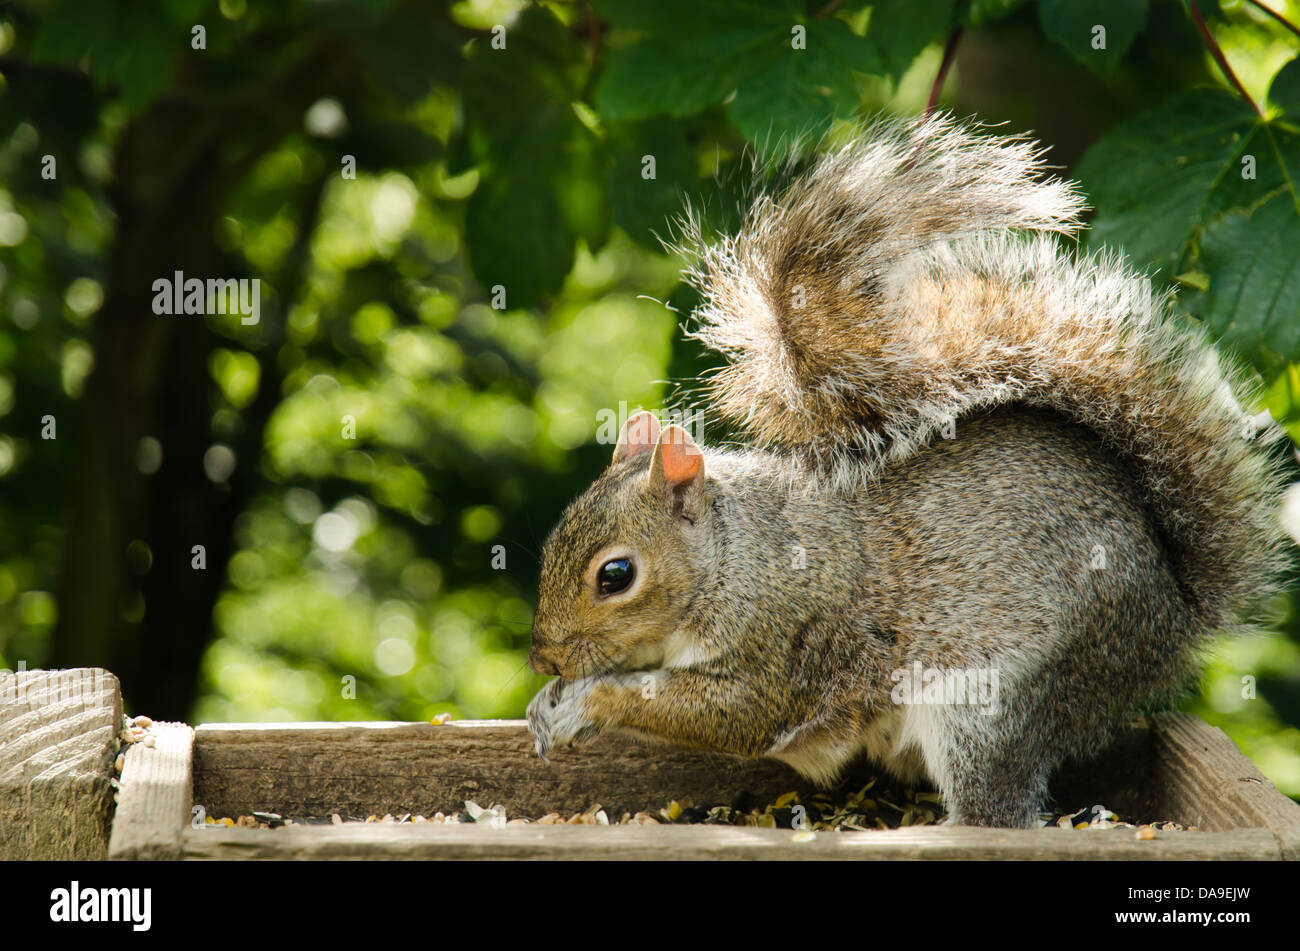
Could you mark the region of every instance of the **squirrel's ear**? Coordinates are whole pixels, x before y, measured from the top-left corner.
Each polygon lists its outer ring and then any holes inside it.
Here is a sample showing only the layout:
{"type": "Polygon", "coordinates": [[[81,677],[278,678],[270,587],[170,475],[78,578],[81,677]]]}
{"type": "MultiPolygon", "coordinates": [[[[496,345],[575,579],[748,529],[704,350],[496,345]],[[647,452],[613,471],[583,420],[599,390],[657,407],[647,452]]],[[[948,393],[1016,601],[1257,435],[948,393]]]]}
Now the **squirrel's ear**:
{"type": "Polygon", "coordinates": [[[660,436],[660,425],[654,414],[647,411],[642,411],[633,415],[625,422],[614,451],[611,464],[616,464],[651,451],[655,448],[660,436]]]}
{"type": "Polygon", "coordinates": [[[693,523],[702,512],[704,477],[704,455],[685,429],[675,424],[663,429],[655,448],[648,475],[649,484],[652,489],[666,490],[674,497],[674,513],[693,523]]]}

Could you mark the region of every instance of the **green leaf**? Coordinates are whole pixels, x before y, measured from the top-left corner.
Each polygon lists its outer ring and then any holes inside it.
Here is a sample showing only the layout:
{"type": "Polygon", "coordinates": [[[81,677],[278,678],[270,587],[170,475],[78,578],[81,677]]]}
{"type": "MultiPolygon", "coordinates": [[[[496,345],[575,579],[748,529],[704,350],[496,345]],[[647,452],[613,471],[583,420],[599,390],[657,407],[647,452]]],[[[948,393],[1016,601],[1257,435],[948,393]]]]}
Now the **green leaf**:
{"type": "Polygon", "coordinates": [[[1281,125],[1267,122],[1239,99],[1223,91],[1203,90],[1183,95],[1116,128],[1090,149],[1077,171],[1098,210],[1089,243],[1121,244],[1140,265],[1161,267],[1163,282],[1178,274],[1183,304],[1215,333],[1268,376],[1274,376],[1285,362],[1300,360],[1300,198],[1300,138],[1281,125]]]}
{"type": "MultiPolygon", "coordinates": [[[[883,72],[884,67],[873,45],[856,36],[841,20],[829,19],[802,23],[794,16],[770,9],[755,10],[746,4],[724,4],[709,9],[710,31],[686,31],[679,22],[662,21],[642,11],[634,20],[639,26],[656,29],[631,46],[612,50],[597,89],[596,102],[604,119],[636,119],[658,115],[691,116],[735,93],[729,112],[745,136],[752,141],[763,142],[820,133],[835,117],[849,115],[859,103],[853,72],[883,72]],[[802,32],[803,48],[795,48],[796,29],[802,32]],[[735,11],[733,18],[719,18],[719,9],[735,11]]],[[[684,22],[698,20],[702,14],[683,14],[684,22]]]]}
{"type": "Polygon", "coordinates": [[[645,244],[654,243],[654,234],[666,235],[667,222],[682,210],[682,193],[697,181],[695,155],[686,139],[681,123],[658,118],[637,122],[612,122],[607,125],[613,160],[608,176],[608,185],[614,222],[636,241],[645,244]],[[646,178],[646,156],[654,159],[654,178],[646,178]]]}
{"type": "Polygon", "coordinates": [[[189,45],[189,27],[176,24],[143,2],[113,4],[65,0],[52,6],[42,21],[33,44],[33,58],[38,61],[76,63],[88,55],[90,76],[100,91],[114,86],[128,109],[136,113],[168,85],[177,55],[189,45]]]}
{"type": "Polygon", "coordinates": [[[1300,208],[1293,193],[1280,192],[1253,209],[1231,211],[1207,226],[1200,242],[1200,262],[1212,279],[1204,294],[1189,295],[1185,303],[1223,342],[1245,356],[1270,380],[1288,363],[1300,359],[1300,208]]]}
{"type": "Polygon", "coordinates": [[[566,224],[572,233],[583,240],[591,251],[599,251],[608,239],[610,228],[610,205],[605,179],[609,158],[603,142],[584,126],[575,122],[572,136],[564,145],[558,163],[551,168],[552,185],[566,224]]]}
{"type": "Polygon", "coordinates": [[[1102,75],[1110,74],[1146,24],[1148,13],[1147,0],[1040,0],[1039,11],[1041,24],[1045,34],[1066,48],[1075,59],[1102,75]]]}
{"type": "Polygon", "coordinates": [[[445,18],[423,9],[403,8],[379,17],[370,9],[345,8],[329,9],[328,20],[335,31],[352,39],[375,76],[396,99],[403,103],[415,102],[426,96],[434,82],[455,82],[463,62],[457,35],[445,18]]]}
{"type": "Polygon", "coordinates": [[[607,237],[609,226],[608,198],[602,189],[606,160],[603,145],[579,120],[573,109],[585,68],[579,47],[553,14],[541,7],[528,7],[509,30],[506,50],[495,50],[481,43],[461,75],[469,147],[473,151],[483,177],[467,208],[466,237],[475,274],[485,286],[505,285],[510,307],[533,305],[561,288],[573,261],[576,235],[598,249],[607,237]]]}
{"type": "Polygon", "coordinates": [[[473,271],[485,289],[499,284],[506,288],[508,308],[528,307],[559,291],[574,261],[573,236],[565,226],[561,208],[548,178],[512,176],[499,176],[481,184],[470,199],[466,214],[466,238],[473,271]]]}
{"type": "Polygon", "coordinates": [[[203,22],[202,15],[216,5],[209,0],[166,0],[165,6],[169,17],[173,22],[195,24],[203,22]]]}
{"type": "Polygon", "coordinates": [[[958,9],[958,17],[964,25],[973,27],[1006,18],[1025,4],[1026,0],[963,0],[962,4],[958,9]]]}
{"type": "MultiPolygon", "coordinates": [[[[151,19],[138,24],[130,40],[123,44],[107,71],[107,75],[117,81],[122,100],[129,110],[136,112],[142,109],[169,84],[176,59],[181,48],[188,45],[189,31],[165,20],[151,19]]],[[[96,54],[94,58],[97,65],[101,58],[96,54]]]]}
{"type": "Polygon", "coordinates": [[[919,55],[931,42],[947,33],[951,28],[954,15],[955,0],[880,0],[872,4],[867,36],[879,59],[883,72],[895,78],[903,75],[919,55]]]}
{"type": "Polygon", "coordinates": [[[734,29],[742,23],[772,26],[792,23],[803,15],[805,4],[800,0],[687,0],[595,0],[595,8],[600,19],[618,28],[665,34],[677,33],[683,40],[686,34],[699,31],[722,32],[734,29]]]}
{"type": "Polygon", "coordinates": [[[597,87],[595,104],[605,119],[639,119],[656,115],[689,116],[721,101],[746,80],[752,69],[755,51],[779,36],[769,26],[730,30],[721,34],[653,36],[627,48],[610,51],[606,67],[597,87]]]}
{"type": "Polygon", "coordinates": [[[1257,114],[1238,98],[1222,90],[1200,90],[1179,95],[1165,104],[1117,126],[1090,148],[1075,171],[1098,211],[1088,241],[1122,246],[1138,265],[1160,269],[1164,280],[1187,269],[1184,259],[1195,233],[1212,217],[1234,207],[1249,206],[1283,183],[1289,172],[1273,149],[1257,114]],[[1247,156],[1254,157],[1256,179],[1242,178],[1247,156]]]}
{"type": "Polygon", "coordinates": [[[1273,78],[1268,94],[1269,101],[1293,118],[1300,118],[1300,56],[1286,63],[1273,78]]]}
{"type": "Polygon", "coordinates": [[[115,17],[112,7],[106,3],[82,3],[75,0],[57,0],[46,12],[40,21],[32,46],[32,60],[39,62],[54,62],[75,63],[88,53],[97,40],[104,41],[111,36],[115,17]]]}
{"type": "Polygon", "coordinates": [[[806,49],[793,48],[791,31],[777,32],[755,52],[755,64],[748,78],[739,87],[728,111],[747,139],[765,145],[819,135],[837,117],[850,116],[859,103],[853,71],[879,73],[884,69],[873,48],[839,20],[814,20],[806,26],[806,49]]]}
{"type": "Polygon", "coordinates": [[[509,30],[506,49],[492,49],[487,42],[480,42],[462,73],[461,84],[467,120],[484,129],[492,139],[502,142],[543,133],[562,142],[566,136],[555,132],[575,120],[569,103],[578,97],[583,71],[582,52],[560,22],[547,10],[534,6],[526,9],[509,30]]]}
{"type": "Polygon", "coordinates": [[[1175,276],[1174,281],[1181,286],[1188,287],[1201,292],[1208,290],[1210,283],[1210,279],[1209,275],[1202,271],[1191,271],[1175,276]]]}
{"type": "Polygon", "coordinates": [[[1300,365],[1290,364],[1269,385],[1264,395],[1264,402],[1266,407],[1277,421],[1287,427],[1294,441],[1300,442],[1300,428],[1296,425],[1300,420],[1300,365]]]}

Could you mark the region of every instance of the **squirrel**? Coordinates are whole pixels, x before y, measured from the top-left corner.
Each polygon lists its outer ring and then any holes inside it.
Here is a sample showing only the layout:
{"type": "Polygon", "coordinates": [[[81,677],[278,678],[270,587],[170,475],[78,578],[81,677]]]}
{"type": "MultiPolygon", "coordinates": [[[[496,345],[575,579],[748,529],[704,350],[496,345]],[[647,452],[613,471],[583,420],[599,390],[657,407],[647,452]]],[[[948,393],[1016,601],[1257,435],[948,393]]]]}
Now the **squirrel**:
{"type": "Polygon", "coordinates": [[[702,294],[692,335],[730,359],[707,383],[716,412],[748,437],[745,449],[700,446],[684,429],[640,412],[625,423],[608,467],[566,511],[544,544],[529,662],[537,673],[557,675],[527,707],[538,754],[606,732],[785,762],[812,782],[827,786],[864,753],[901,779],[936,783],[954,824],[1033,828],[1048,803],[1048,781],[1062,765],[1098,755],[1130,717],[1170,702],[1194,677],[1213,633],[1254,631],[1288,561],[1277,511],[1284,477],[1272,442],[1283,434],[1267,415],[1251,416],[1261,384],[1187,322],[1173,319],[1169,297],[1112,252],[1081,253],[1062,246],[1082,228],[1083,199],[1074,183],[1049,176],[1037,143],[935,115],[874,123],[816,161],[785,190],[755,199],[737,232],[709,243],[688,215],[682,240],[696,258],[685,274],[702,294]]]}

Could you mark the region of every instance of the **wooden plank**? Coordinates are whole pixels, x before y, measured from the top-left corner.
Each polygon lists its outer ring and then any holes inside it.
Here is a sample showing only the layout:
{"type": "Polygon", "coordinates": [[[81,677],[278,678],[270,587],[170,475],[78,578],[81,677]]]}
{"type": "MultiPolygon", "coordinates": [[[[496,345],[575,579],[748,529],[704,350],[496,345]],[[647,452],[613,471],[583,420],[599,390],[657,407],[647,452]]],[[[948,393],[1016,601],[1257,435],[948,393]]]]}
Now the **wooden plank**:
{"type": "Polygon", "coordinates": [[[1156,767],[1154,787],[1161,793],[1160,812],[1183,824],[1210,831],[1263,827],[1276,837],[1282,857],[1292,860],[1300,859],[1300,806],[1281,793],[1222,731],[1187,713],[1162,713],[1152,718],[1156,767]]]}
{"type": "Polygon", "coordinates": [[[153,723],[149,731],[154,740],[152,747],[140,742],[127,747],[118,800],[108,851],[108,859],[137,860],[179,859],[181,853],[181,834],[190,823],[192,802],[192,764],[193,728],[183,723],[153,723]]]}
{"type": "Polygon", "coordinates": [[[123,721],[118,679],[106,670],[92,668],[51,671],[0,672],[0,859],[101,859],[105,857],[113,806],[112,769],[115,756],[114,741],[123,721]]]}
{"type": "MultiPolygon", "coordinates": [[[[376,824],[275,830],[273,839],[257,838],[261,830],[187,829],[180,839],[185,857],[491,857],[541,857],[553,848],[566,855],[598,857],[680,857],[1089,858],[1274,858],[1295,853],[1295,805],[1277,793],[1224,735],[1191,716],[1162,715],[1150,723],[1137,722],[1105,757],[1081,769],[1069,801],[1097,800],[1130,816],[1153,815],[1199,826],[1205,833],[1160,833],[1155,845],[1132,838],[1132,830],[1094,831],[1072,837],[1063,830],[910,829],[818,838],[833,843],[793,851],[788,831],[703,827],[575,827],[518,827],[491,831],[515,838],[485,838],[486,830],[469,826],[396,826],[376,824]]],[[[742,789],[760,803],[795,788],[805,795],[812,791],[783,765],[606,737],[579,749],[555,751],[549,764],[536,758],[524,721],[459,721],[443,726],[395,723],[214,724],[197,729],[194,751],[194,801],[219,818],[272,810],[288,816],[453,812],[471,798],[485,806],[501,802],[510,817],[582,811],[598,801],[612,814],[658,808],[671,798],[726,804],[742,789]]]]}
{"type": "Polygon", "coordinates": [[[833,860],[1008,859],[1197,861],[1278,859],[1278,843],[1266,829],[1219,833],[1159,832],[1155,840],[1137,841],[1132,829],[1090,830],[1004,830],[961,827],[921,827],[865,832],[818,833],[812,842],[795,842],[791,831],[709,826],[519,826],[496,829],[472,825],[443,826],[368,823],[339,826],[298,826],[267,830],[214,827],[186,830],[182,837],[184,858],[191,860],[273,859],[344,860],[371,858],[423,860],[442,859],[763,860],[833,860]]]}
{"type": "Polygon", "coordinates": [[[424,814],[462,810],[465,800],[504,805],[509,816],[540,816],[552,811],[579,812],[598,802],[615,814],[661,808],[671,799],[729,803],[742,790],[763,802],[795,789],[806,795],[813,790],[783,764],[604,737],[587,746],[553,752],[549,763],[537,757],[524,720],[506,721],[457,721],[441,726],[422,723],[209,724],[197,727],[194,751],[194,801],[213,817],[237,817],[258,810],[293,816],[424,814]]]}

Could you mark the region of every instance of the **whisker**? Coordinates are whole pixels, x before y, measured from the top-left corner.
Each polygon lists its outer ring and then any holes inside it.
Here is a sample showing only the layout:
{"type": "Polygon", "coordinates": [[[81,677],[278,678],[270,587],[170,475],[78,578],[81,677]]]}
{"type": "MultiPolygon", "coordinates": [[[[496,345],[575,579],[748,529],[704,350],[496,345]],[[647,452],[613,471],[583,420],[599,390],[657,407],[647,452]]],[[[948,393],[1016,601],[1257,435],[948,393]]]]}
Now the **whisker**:
{"type": "Polygon", "coordinates": [[[529,556],[535,561],[540,560],[540,549],[525,543],[509,536],[499,536],[511,546],[521,550],[529,556]]]}
{"type": "Polygon", "coordinates": [[[528,662],[525,660],[518,670],[511,676],[497,693],[493,697],[489,705],[493,703],[505,692],[524,669],[528,667],[528,662]]]}

